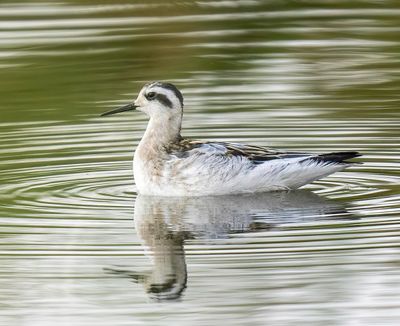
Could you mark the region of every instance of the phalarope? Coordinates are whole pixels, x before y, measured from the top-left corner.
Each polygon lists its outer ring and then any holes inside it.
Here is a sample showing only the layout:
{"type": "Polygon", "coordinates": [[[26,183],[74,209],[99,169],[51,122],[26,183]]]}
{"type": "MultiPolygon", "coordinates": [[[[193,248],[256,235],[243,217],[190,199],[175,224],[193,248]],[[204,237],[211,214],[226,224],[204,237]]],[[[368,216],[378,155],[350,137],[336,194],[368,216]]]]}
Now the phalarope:
{"type": "Polygon", "coordinates": [[[358,152],[353,151],[322,154],[316,154],[296,152],[287,152],[264,147],[236,143],[201,141],[185,139],[180,135],[183,111],[183,97],[181,93],[173,84],[161,82],[152,82],[144,86],[134,102],[119,108],[103,113],[102,116],[133,110],[143,111],[150,119],[144,135],[135,151],[133,165],[135,182],[139,193],[146,195],[169,196],[197,196],[248,193],[295,189],[335,172],[340,171],[351,165],[347,160],[359,156],[358,152]]]}

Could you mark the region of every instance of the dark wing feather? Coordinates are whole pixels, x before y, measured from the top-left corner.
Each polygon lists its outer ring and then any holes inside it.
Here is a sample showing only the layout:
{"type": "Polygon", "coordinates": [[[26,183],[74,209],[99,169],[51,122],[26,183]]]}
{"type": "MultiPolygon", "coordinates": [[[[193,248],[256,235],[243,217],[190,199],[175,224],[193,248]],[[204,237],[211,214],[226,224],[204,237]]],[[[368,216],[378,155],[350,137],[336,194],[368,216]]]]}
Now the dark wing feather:
{"type": "Polygon", "coordinates": [[[325,164],[347,164],[347,160],[362,155],[357,152],[338,152],[323,154],[315,154],[300,152],[287,152],[260,146],[248,145],[238,143],[212,142],[183,139],[180,140],[169,145],[167,152],[179,158],[184,158],[189,156],[191,151],[197,149],[204,152],[204,153],[211,149],[215,150],[215,155],[222,155],[234,157],[236,156],[245,157],[254,164],[258,165],[271,160],[289,158],[305,158],[299,162],[311,160],[325,164]]]}
{"type": "Polygon", "coordinates": [[[246,145],[234,143],[224,143],[224,144],[228,151],[228,155],[238,156],[242,156],[246,157],[251,161],[256,164],[261,164],[267,161],[277,159],[288,158],[303,157],[307,157],[311,155],[307,153],[293,152],[287,152],[260,146],[246,145]]]}
{"type": "Polygon", "coordinates": [[[287,158],[305,158],[299,162],[311,160],[324,164],[348,164],[347,160],[351,159],[362,155],[357,152],[339,152],[323,154],[315,154],[296,152],[287,152],[275,150],[267,147],[250,145],[246,145],[238,143],[212,142],[184,139],[180,139],[180,140],[172,144],[167,148],[167,152],[179,158],[183,158],[187,157],[193,152],[190,152],[197,149],[203,153],[208,153],[210,150],[217,155],[221,155],[229,157],[245,157],[254,164],[258,165],[268,161],[287,158]]]}
{"type": "Polygon", "coordinates": [[[184,158],[188,156],[190,151],[194,149],[203,147],[204,146],[212,147],[216,149],[223,149],[218,154],[232,157],[237,156],[244,157],[256,164],[260,164],[270,160],[294,157],[307,157],[311,154],[295,152],[285,152],[265,147],[250,145],[246,145],[238,143],[214,142],[200,141],[194,140],[182,139],[177,142],[170,144],[166,151],[169,153],[180,158],[184,158]]]}
{"type": "Polygon", "coordinates": [[[203,145],[208,143],[209,142],[195,141],[197,140],[182,139],[182,138],[177,141],[173,143],[171,143],[165,148],[166,152],[175,156],[179,158],[184,158],[188,156],[190,151],[203,145]]]}

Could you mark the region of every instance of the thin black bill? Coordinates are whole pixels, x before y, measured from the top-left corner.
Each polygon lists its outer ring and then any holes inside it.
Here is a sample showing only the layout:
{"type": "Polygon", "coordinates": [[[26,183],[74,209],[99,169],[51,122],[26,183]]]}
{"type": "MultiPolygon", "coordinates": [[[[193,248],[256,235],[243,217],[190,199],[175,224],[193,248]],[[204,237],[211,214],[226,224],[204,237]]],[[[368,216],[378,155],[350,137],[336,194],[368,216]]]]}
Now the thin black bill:
{"type": "Polygon", "coordinates": [[[138,106],[137,106],[132,103],[131,103],[124,106],[108,111],[101,114],[101,116],[106,116],[122,112],[135,110],[138,106]]]}

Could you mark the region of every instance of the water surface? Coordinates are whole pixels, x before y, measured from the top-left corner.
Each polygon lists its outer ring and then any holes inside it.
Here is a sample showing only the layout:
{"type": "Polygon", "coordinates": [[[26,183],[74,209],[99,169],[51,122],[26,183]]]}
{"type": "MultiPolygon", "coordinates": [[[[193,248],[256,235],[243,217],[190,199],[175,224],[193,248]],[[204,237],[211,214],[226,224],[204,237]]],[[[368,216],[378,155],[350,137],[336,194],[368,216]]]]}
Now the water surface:
{"type": "Polygon", "coordinates": [[[68,1],[58,2],[13,1],[0,3],[0,198],[0,322],[5,325],[213,325],[222,322],[234,325],[395,325],[400,317],[399,231],[400,223],[399,104],[400,75],[399,6],[395,1],[276,2],[258,1],[186,1],[182,2],[142,1],[68,1]],[[326,152],[340,150],[357,150],[363,153],[362,164],[333,175],[295,192],[212,198],[150,198],[137,195],[131,169],[132,154],[145,128],[146,118],[139,113],[100,118],[99,113],[132,100],[145,82],[153,80],[173,81],[185,95],[184,136],[198,139],[244,142],[298,151],[326,152]]]}

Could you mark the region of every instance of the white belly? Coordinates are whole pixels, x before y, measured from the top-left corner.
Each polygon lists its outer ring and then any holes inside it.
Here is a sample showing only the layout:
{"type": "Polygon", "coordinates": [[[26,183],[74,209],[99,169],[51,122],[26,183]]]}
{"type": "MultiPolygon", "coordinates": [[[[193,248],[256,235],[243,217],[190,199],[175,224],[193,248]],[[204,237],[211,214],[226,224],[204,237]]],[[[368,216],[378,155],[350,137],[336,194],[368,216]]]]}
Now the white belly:
{"type": "Polygon", "coordinates": [[[292,189],[275,178],[269,178],[267,174],[260,176],[257,171],[232,171],[231,166],[228,171],[208,169],[208,168],[199,169],[196,165],[191,168],[185,167],[180,170],[176,171],[167,165],[162,171],[154,173],[154,169],[149,162],[144,162],[138,159],[134,161],[134,175],[138,193],[143,195],[162,196],[196,196],[219,195],[238,194],[260,192],[283,190],[292,189]]]}
{"type": "Polygon", "coordinates": [[[217,155],[200,155],[179,159],[170,157],[166,160],[149,160],[135,154],[134,165],[134,175],[137,188],[139,193],[144,195],[167,196],[196,196],[219,195],[238,194],[295,189],[337,171],[344,169],[347,165],[322,165],[317,162],[310,161],[306,163],[299,163],[300,158],[279,159],[268,161],[262,164],[255,165],[240,158],[227,159],[217,155]]]}

